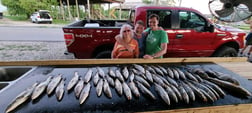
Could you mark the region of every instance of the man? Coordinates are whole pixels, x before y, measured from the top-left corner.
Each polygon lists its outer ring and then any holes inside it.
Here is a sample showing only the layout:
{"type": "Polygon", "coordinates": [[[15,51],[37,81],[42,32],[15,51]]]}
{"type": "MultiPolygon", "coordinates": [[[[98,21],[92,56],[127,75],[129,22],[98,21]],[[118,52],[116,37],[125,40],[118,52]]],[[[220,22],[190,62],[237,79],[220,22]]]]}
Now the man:
{"type": "Polygon", "coordinates": [[[252,46],[252,23],[251,19],[247,19],[249,20],[244,21],[244,23],[249,24],[250,24],[250,33],[247,35],[246,39],[246,43],[245,47],[241,50],[241,56],[243,54],[244,50],[248,47],[249,47],[249,51],[247,55],[249,58],[252,51],[251,44],[252,46]]]}
{"type": "Polygon", "coordinates": [[[164,30],[160,30],[160,27],[158,26],[159,22],[159,16],[155,14],[151,14],[148,19],[148,23],[150,28],[149,28],[144,31],[148,33],[147,34],[145,44],[145,55],[142,57],[146,59],[163,58],[163,56],[167,51],[168,38],[167,34],[164,30]]]}

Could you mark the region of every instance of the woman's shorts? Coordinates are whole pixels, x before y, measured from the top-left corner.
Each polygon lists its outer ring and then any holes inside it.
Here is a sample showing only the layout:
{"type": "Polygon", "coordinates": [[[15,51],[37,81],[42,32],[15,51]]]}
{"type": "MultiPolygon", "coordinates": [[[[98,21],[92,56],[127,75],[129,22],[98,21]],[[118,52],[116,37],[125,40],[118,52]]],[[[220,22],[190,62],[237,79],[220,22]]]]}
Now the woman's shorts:
{"type": "Polygon", "coordinates": [[[251,32],[247,35],[246,40],[246,45],[252,45],[252,32],[251,32]]]}

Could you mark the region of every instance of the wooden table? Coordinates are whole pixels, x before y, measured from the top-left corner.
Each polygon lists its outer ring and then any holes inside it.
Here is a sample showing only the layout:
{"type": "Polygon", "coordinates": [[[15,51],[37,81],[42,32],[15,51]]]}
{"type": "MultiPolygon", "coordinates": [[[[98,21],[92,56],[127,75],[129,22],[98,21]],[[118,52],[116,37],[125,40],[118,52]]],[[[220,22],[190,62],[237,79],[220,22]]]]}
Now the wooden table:
{"type": "MultiPolygon", "coordinates": [[[[80,65],[105,64],[120,64],[141,63],[179,63],[183,64],[190,63],[208,63],[206,62],[214,63],[217,65],[221,66],[239,75],[249,79],[252,79],[252,63],[247,62],[247,58],[241,57],[223,58],[219,58],[210,57],[206,58],[174,58],[156,59],[152,60],[138,59],[118,59],[114,60],[102,59],[85,59],[63,60],[54,60],[32,61],[2,61],[0,62],[0,66],[40,66],[61,65],[80,65]]],[[[221,106],[201,107],[196,108],[180,109],[170,110],[154,111],[152,112],[159,113],[252,113],[252,104],[240,104],[236,105],[225,105],[221,106]]]]}

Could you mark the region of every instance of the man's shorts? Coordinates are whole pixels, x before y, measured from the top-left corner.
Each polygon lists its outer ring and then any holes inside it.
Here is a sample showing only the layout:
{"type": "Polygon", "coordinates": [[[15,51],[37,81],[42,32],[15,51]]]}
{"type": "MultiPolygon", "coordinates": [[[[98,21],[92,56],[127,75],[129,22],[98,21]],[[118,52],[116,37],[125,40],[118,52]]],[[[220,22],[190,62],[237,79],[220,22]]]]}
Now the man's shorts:
{"type": "Polygon", "coordinates": [[[246,45],[252,45],[252,32],[251,32],[247,35],[246,40],[246,45]]]}

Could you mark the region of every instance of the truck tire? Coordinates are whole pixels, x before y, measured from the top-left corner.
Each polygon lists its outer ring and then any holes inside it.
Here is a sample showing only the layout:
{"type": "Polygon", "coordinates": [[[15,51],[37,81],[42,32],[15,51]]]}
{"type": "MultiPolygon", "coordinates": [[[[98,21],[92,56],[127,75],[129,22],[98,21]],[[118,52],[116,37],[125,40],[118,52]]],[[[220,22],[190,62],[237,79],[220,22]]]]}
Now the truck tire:
{"type": "Polygon", "coordinates": [[[226,46],[224,46],[222,47],[216,51],[213,55],[213,57],[237,57],[238,53],[234,48],[226,46]]]}
{"type": "Polygon", "coordinates": [[[111,57],[111,52],[113,51],[107,50],[106,51],[102,51],[98,53],[95,57],[95,58],[99,59],[103,58],[110,59],[111,57]]]}

